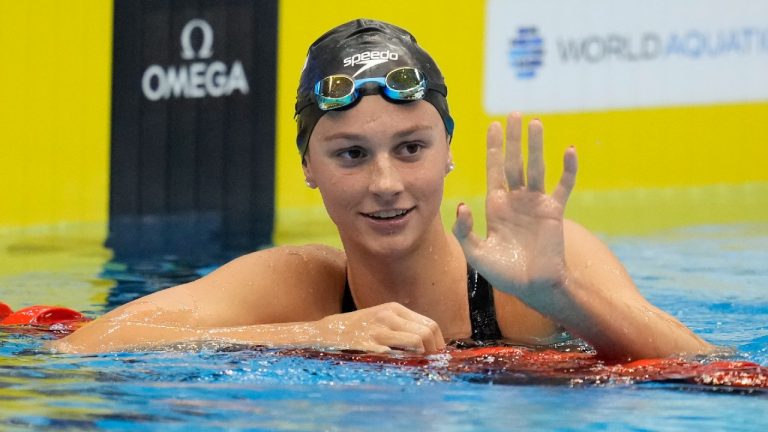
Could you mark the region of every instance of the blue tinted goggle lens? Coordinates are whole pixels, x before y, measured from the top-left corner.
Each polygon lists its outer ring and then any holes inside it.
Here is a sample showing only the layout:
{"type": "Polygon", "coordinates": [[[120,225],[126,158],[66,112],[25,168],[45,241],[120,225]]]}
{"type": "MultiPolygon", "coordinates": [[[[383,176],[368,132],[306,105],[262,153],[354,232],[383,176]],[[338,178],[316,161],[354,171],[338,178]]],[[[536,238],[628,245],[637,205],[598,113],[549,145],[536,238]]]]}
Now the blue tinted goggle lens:
{"type": "Polygon", "coordinates": [[[359,89],[367,83],[376,83],[382,90],[385,96],[391,99],[407,101],[423,99],[428,86],[425,77],[418,69],[410,67],[402,67],[390,71],[385,77],[360,79],[356,81],[353,77],[346,75],[332,75],[321,80],[316,83],[314,91],[317,104],[320,109],[326,111],[341,108],[351,104],[359,97],[359,89]]]}

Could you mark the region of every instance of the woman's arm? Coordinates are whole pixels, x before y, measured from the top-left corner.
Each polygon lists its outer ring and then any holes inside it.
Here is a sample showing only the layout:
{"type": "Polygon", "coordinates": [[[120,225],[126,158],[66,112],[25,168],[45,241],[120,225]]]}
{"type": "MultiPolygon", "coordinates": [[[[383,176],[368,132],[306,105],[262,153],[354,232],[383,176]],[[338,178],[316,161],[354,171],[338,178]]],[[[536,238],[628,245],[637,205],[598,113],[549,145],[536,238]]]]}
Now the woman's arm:
{"type": "Polygon", "coordinates": [[[321,346],[322,342],[317,336],[316,323],[312,322],[224,327],[203,328],[175,323],[166,323],[155,316],[144,321],[127,319],[121,317],[99,319],[85,326],[76,332],[62,339],[49,343],[48,347],[57,352],[68,353],[88,353],[161,350],[182,350],[195,349],[207,344],[224,345],[253,345],[275,347],[291,346],[296,347],[321,346]]]}
{"type": "MultiPolygon", "coordinates": [[[[338,269],[344,266],[343,255],[311,247],[282,247],[260,251],[235,259],[206,276],[190,283],[165,289],[120,306],[52,345],[56,350],[72,352],[96,352],[146,349],[155,347],[197,343],[214,340],[238,343],[263,343],[270,340],[281,341],[268,327],[258,329],[248,328],[258,324],[309,322],[339,311],[333,308],[334,292],[328,292],[318,298],[328,298],[330,302],[324,303],[307,298],[308,294],[297,289],[298,285],[305,283],[303,275],[312,275],[318,280],[315,289],[320,289],[337,279],[338,269]],[[304,271],[294,271],[300,265],[304,271]]],[[[302,332],[292,332],[285,336],[299,337],[302,332]]]]}
{"type": "Polygon", "coordinates": [[[669,356],[683,354],[702,354],[714,351],[715,347],[701,339],[676,319],[647,301],[639,292],[622,264],[602,241],[580,225],[566,220],[564,226],[566,253],[566,289],[562,290],[563,301],[555,302],[562,310],[552,312],[559,317],[559,322],[575,334],[589,341],[603,357],[619,359],[632,359],[669,356]]]}
{"type": "Polygon", "coordinates": [[[422,353],[438,351],[445,346],[440,329],[434,321],[395,303],[386,304],[349,313],[331,315],[316,321],[204,328],[163,318],[169,312],[140,304],[129,306],[130,313],[96,320],[65,338],[49,344],[49,348],[61,353],[88,353],[177,349],[181,350],[194,349],[210,344],[217,346],[246,345],[254,346],[331,349],[350,349],[382,353],[397,349],[422,353]]]}
{"type": "Polygon", "coordinates": [[[602,242],[579,226],[563,220],[564,209],[575,182],[577,163],[575,149],[566,150],[561,180],[551,196],[544,193],[543,128],[539,121],[533,120],[529,126],[529,159],[527,169],[523,171],[521,144],[521,119],[519,114],[511,114],[507,119],[506,154],[503,147],[504,137],[499,123],[492,124],[488,132],[487,168],[488,188],[486,200],[487,238],[482,239],[472,232],[472,214],[466,206],[459,206],[454,231],[468,260],[495,288],[515,296],[529,306],[591,343],[601,356],[622,359],[656,357],[712,351],[712,346],[701,340],[676,320],[649,303],[640,295],[621,264],[602,242]]]}
{"type": "Polygon", "coordinates": [[[163,290],[126,304],[91,322],[65,338],[51,343],[50,347],[58,352],[85,353],[163,349],[188,349],[209,343],[225,345],[260,345],[272,347],[312,347],[330,349],[353,349],[382,352],[395,348],[430,353],[444,346],[442,335],[435,322],[396,304],[388,304],[339,315],[344,274],[344,254],[326,247],[307,246],[274,248],[245,256],[231,262],[207,276],[191,283],[163,290]]]}

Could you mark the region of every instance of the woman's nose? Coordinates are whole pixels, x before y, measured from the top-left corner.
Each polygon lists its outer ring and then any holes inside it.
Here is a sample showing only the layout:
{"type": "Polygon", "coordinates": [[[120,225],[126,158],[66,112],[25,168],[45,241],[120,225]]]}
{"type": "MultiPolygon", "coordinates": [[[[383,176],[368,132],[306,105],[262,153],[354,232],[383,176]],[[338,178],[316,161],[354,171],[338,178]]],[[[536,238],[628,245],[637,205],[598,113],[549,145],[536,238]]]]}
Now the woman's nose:
{"type": "Polygon", "coordinates": [[[397,167],[389,157],[379,157],[371,167],[371,173],[369,189],[372,193],[385,197],[396,195],[402,191],[403,186],[401,177],[397,167]]]}

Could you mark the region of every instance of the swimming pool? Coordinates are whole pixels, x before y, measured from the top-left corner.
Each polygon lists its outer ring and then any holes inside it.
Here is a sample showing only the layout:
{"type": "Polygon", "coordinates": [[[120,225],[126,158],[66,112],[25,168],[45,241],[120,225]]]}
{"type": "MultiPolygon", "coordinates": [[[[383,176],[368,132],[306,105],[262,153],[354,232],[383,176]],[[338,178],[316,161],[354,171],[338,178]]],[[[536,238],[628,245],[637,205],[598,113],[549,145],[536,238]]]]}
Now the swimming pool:
{"type": "MultiPolygon", "coordinates": [[[[768,430],[768,392],[745,393],[684,385],[675,382],[630,384],[616,382],[581,386],[540,382],[510,385],[460,374],[446,374],[438,365],[429,369],[304,357],[263,350],[104,354],[93,356],[50,355],[40,350],[43,340],[54,336],[38,332],[0,332],[0,430],[56,429],[257,430],[391,430],[399,428],[422,430],[768,430]]],[[[738,349],[735,357],[768,366],[768,223],[688,227],[638,237],[622,236],[604,238],[623,261],[645,295],[713,343],[738,349]]],[[[0,280],[0,293],[39,302],[39,289],[47,293],[49,303],[72,297],[75,306],[94,316],[134,297],[205,274],[218,262],[185,263],[171,257],[163,261],[124,263],[109,262],[98,275],[87,272],[84,262],[104,255],[75,241],[72,245],[58,245],[58,254],[70,254],[70,265],[0,280]],[[108,297],[79,293],[104,291],[104,286],[115,286],[108,297]],[[86,298],[94,299],[90,305],[82,305],[86,298]]],[[[29,260],[52,252],[47,248],[17,247],[29,260]]]]}

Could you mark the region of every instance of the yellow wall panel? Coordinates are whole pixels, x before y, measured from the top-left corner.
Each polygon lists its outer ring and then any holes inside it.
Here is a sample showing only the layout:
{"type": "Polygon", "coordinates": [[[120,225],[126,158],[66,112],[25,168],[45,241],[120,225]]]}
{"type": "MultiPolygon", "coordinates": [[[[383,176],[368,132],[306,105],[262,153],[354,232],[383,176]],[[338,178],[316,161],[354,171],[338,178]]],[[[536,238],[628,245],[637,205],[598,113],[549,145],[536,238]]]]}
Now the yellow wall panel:
{"type": "MultiPolygon", "coordinates": [[[[34,225],[63,221],[106,221],[108,205],[109,128],[112,2],[102,0],[0,2],[0,132],[0,226],[34,225]]],[[[548,184],[556,182],[563,148],[573,143],[579,149],[581,168],[573,204],[578,208],[582,192],[691,187],[724,184],[738,185],[768,182],[768,172],[763,165],[768,156],[768,103],[543,115],[526,113],[527,117],[540,116],[545,122],[547,140],[548,184]]],[[[458,169],[447,178],[446,205],[481,197],[484,190],[484,133],[491,118],[482,107],[483,58],[485,9],[483,3],[423,1],[410,4],[407,14],[400,8],[389,10],[377,1],[348,2],[337,0],[323,2],[323,7],[309,7],[301,0],[283,0],[280,4],[277,169],[278,237],[296,232],[297,225],[310,225],[322,231],[328,227],[303,219],[310,213],[325,221],[318,192],[305,188],[294,143],[295,125],[292,115],[297,81],[308,45],[322,32],[342,22],[362,16],[387,20],[411,30],[438,62],[446,75],[450,91],[449,101],[457,126],[453,147],[458,169]]],[[[751,202],[763,204],[768,198],[759,192],[751,202]]],[[[761,215],[759,204],[750,215],[761,215]]]]}
{"type": "Polygon", "coordinates": [[[69,221],[107,221],[108,204],[111,40],[112,36],[112,1],[99,0],[0,2],[0,89],[0,146],[3,156],[0,162],[0,226],[20,226],[69,221]]]}

